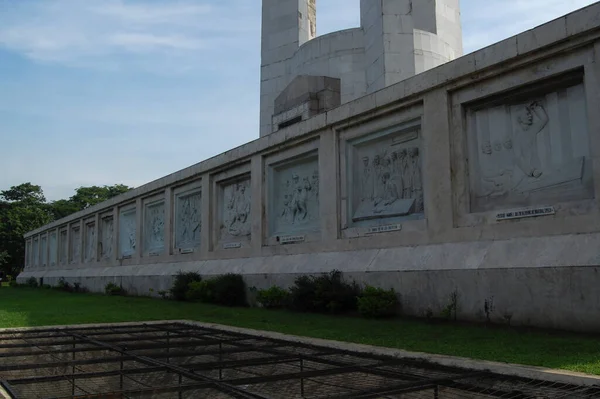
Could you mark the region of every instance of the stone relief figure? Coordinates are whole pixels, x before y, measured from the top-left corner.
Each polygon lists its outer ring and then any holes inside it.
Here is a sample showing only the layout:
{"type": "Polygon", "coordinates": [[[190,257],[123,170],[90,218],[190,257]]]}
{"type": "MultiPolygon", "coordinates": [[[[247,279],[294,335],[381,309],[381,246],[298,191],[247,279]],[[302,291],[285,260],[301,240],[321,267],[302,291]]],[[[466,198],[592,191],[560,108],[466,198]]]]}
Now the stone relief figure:
{"type": "Polygon", "coordinates": [[[183,246],[193,245],[195,243],[199,243],[201,230],[201,193],[196,193],[181,198],[179,203],[177,233],[177,244],[180,248],[183,246]]]}
{"type": "Polygon", "coordinates": [[[101,253],[102,257],[106,258],[111,256],[113,251],[113,236],[114,224],[112,218],[108,218],[103,220],[102,232],[101,249],[101,253]]]}
{"type": "Polygon", "coordinates": [[[33,241],[33,264],[34,266],[38,266],[39,264],[39,250],[38,241],[39,240],[35,239],[33,241]]]}
{"type": "Polygon", "coordinates": [[[582,83],[574,86],[557,90],[519,104],[505,103],[474,111],[471,115],[472,137],[476,137],[478,153],[471,171],[472,189],[471,196],[472,200],[471,207],[474,212],[505,208],[509,206],[527,206],[555,200],[590,197],[593,193],[591,175],[584,172],[591,166],[586,159],[589,155],[589,149],[583,147],[589,136],[585,108],[580,105],[585,102],[585,91],[582,83]]]}
{"type": "Polygon", "coordinates": [[[60,234],[60,255],[59,253],[60,259],[60,263],[64,265],[67,261],[68,247],[67,235],[67,231],[61,231],[60,234]]]}
{"type": "Polygon", "coordinates": [[[414,211],[417,213],[423,212],[424,210],[423,190],[422,183],[422,176],[419,155],[419,149],[416,147],[412,147],[409,151],[408,155],[410,156],[411,184],[412,182],[411,193],[411,198],[415,199],[415,207],[414,211]]]}
{"type": "Polygon", "coordinates": [[[127,238],[128,240],[129,249],[134,250],[135,250],[136,246],[136,233],[135,218],[130,218],[126,223],[127,238]]]}
{"type": "Polygon", "coordinates": [[[373,199],[374,182],[373,181],[373,170],[370,164],[370,157],[366,156],[362,158],[361,186],[361,191],[362,195],[361,197],[361,201],[372,201],[373,199]]]}
{"type": "Polygon", "coordinates": [[[517,164],[526,176],[538,178],[543,174],[537,148],[537,144],[538,135],[545,127],[549,123],[549,118],[543,106],[537,102],[533,102],[521,108],[519,112],[515,115],[516,121],[516,125],[521,129],[515,133],[515,142],[516,140],[515,152],[517,164]]]}
{"type": "Polygon", "coordinates": [[[72,261],[75,262],[79,261],[81,255],[80,240],[80,235],[81,233],[79,228],[71,230],[72,238],[72,261]]]}
{"type": "Polygon", "coordinates": [[[310,177],[306,175],[302,177],[297,173],[293,172],[290,179],[286,180],[283,191],[281,211],[279,215],[279,219],[286,224],[294,225],[306,222],[310,219],[310,209],[309,202],[318,203],[319,197],[318,186],[319,188],[319,177],[318,170],[315,169],[310,177]]]}
{"type": "Polygon", "coordinates": [[[225,188],[225,200],[224,219],[222,235],[229,235],[234,237],[251,235],[250,221],[251,201],[249,191],[249,180],[238,182],[225,188]]]}
{"type": "Polygon", "coordinates": [[[157,205],[147,208],[146,233],[147,236],[145,244],[149,250],[156,249],[162,249],[164,246],[164,206],[162,203],[161,205],[157,205]]]}
{"type": "Polygon", "coordinates": [[[96,256],[96,243],[95,236],[96,238],[95,231],[95,225],[89,225],[87,226],[86,249],[86,254],[85,256],[87,261],[90,261],[95,260],[96,256]]]}
{"type": "Polygon", "coordinates": [[[406,147],[397,149],[393,147],[379,147],[375,152],[361,157],[361,162],[356,170],[357,176],[355,181],[360,182],[358,199],[359,203],[354,209],[353,220],[357,221],[383,217],[402,216],[414,213],[424,213],[423,193],[419,147],[406,147]],[[372,166],[370,162],[372,158],[372,166]]]}

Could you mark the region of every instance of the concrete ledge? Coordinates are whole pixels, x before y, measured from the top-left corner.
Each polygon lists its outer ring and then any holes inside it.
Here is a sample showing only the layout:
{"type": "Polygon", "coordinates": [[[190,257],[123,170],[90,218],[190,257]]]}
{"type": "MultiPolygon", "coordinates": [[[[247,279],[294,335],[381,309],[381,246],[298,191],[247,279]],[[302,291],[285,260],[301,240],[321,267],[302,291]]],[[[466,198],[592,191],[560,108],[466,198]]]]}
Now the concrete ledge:
{"type": "Polygon", "coordinates": [[[279,340],[359,353],[422,361],[443,366],[462,368],[479,371],[488,371],[499,375],[512,376],[534,379],[557,383],[591,386],[600,386],[600,376],[554,369],[497,362],[477,360],[466,358],[407,351],[396,349],[298,336],[279,333],[235,327],[185,320],[164,320],[161,321],[87,324],[48,326],[44,326],[28,328],[16,328],[0,329],[0,333],[17,333],[23,331],[32,331],[49,328],[64,329],[76,327],[86,328],[101,326],[131,326],[143,324],[149,325],[173,322],[194,326],[217,329],[223,331],[250,335],[256,337],[279,340]]]}

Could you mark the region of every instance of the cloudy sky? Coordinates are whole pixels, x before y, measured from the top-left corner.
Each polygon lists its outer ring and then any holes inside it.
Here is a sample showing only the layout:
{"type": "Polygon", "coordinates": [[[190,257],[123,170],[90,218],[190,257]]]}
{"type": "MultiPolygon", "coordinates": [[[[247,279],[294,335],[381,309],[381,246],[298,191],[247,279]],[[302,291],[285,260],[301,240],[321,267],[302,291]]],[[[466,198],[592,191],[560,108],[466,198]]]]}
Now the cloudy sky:
{"type": "MultiPolygon", "coordinates": [[[[121,183],[136,187],[258,137],[260,41],[260,0],[0,0],[0,190],[28,181],[42,186],[49,200],[68,198],[77,186],[121,183]]],[[[470,52],[595,2],[590,0],[461,0],[465,50],[470,52]]],[[[318,0],[318,34],[359,25],[359,0],[318,0]]]]}

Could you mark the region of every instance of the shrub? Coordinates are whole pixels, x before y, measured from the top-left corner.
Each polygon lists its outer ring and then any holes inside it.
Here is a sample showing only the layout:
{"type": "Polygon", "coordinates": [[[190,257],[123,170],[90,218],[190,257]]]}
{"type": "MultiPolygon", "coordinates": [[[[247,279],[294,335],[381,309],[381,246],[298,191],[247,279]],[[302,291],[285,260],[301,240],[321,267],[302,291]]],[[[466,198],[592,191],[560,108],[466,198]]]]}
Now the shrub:
{"type": "Polygon", "coordinates": [[[288,291],[276,286],[272,286],[271,288],[263,290],[259,290],[257,294],[257,300],[264,308],[271,309],[282,308],[286,306],[290,295],[289,291],[288,291]]]}
{"type": "Polygon", "coordinates": [[[66,282],[64,278],[60,278],[57,287],[58,290],[69,292],[73,292],[73,287],[67,282],[66,282]]]}
{"type": "Polygon", "coordinates": [[[372,318],[390,317],[395,315],[398,304],[398,299],[394,290],[386,290],[369,286],[367,286],[358,298],[358,312],[365,317],[372,318]]]}
{"type": "Polygon", "coordinates": [[[353,281],[350,285],[342,280],[342,272],[335,270],[331,272],[317,277],[311,276],[301,276],[296,278],[294,286],[290,288],[289,308],[296,311],[340,313],[357,310],[357,297],[360,293],[360,287],[353,281]]]}
{"type": "Polygon", "coordinates": [[[15,280],[11,280],[9,283],[9,287],[19,287],[22,285],[16,282],[18,281],[15,280]]]}
{"type": "Polygon", "coordinates": [[[292,310],[304,312],[315,312],[316,284],[314,276],[300,276],[295,279],[294,284],[290,289],[290,293],[288,303],[288,307],[292,310]]]}
{"type": "Polygon", "coordinates": [[[206,303],[215,303],[215,296],[214,292],[215,286],[215,279],[206,279],[201,281],[194,281],[189,284],[189,287],[186,293],[186,299],[190,301],[198,301],[206,303]]]}
{"type": "Polygon", "coordinates": [[[170,291],[172,298],[179,301],[183,301],[186,300],[186,293],[189,287],[189,284],[193,282],[202,280],[201,276],[195,272],[187,272],[185,273],[180,271],[175,277],[174,283],[170,291]]]}
{"type": "Polygon", "coordinates": [[[106,295],[126,295],[126,291],[121,287],[111,282],[107,284],[106,283],[105,290],[106,295]]]}
{"type": "Polygon", "coordinates": [[[165,290],[160,290],[157,292],[160,297],[165,300],[168,299],[169,299],[170,295],[169,291],[165,290]]]}
{"type": "Polygon", "coordinates": [[[26,281],[26,285],[32,288],[37,288],[38,286],[38,282],[36,278],[35,277],[31,277],[26,281]]]}
{"type": "Polygon", "coordinates": [[[241,275],[230,273],[213,278],[213,287],[214,303],[226,306],[247,306],[246,289],[246,285],[241,275]]]}

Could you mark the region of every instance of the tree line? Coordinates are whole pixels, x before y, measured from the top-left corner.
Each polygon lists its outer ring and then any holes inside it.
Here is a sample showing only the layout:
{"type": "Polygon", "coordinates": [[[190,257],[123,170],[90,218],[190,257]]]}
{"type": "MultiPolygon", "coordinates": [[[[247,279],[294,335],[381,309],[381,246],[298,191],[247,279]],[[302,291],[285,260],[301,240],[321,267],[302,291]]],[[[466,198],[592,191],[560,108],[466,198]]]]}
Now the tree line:
{"type": "Polygon", "coordinates": [[[131,190],[133,188],[120,184],[109,186],[100,186],[80,187],[75,190],[75,194],[68,199],[63,199],[55,201],[47,201],[43,192],[42,187],[28,182],[12,187],[8,190],[0,191],[0,271],[7,275],[15,276],[22,271],[24,265],[25,249],[25,242],[23,235],[30,231],[79,211],[84,210],[94,205],[131,190]]]}

